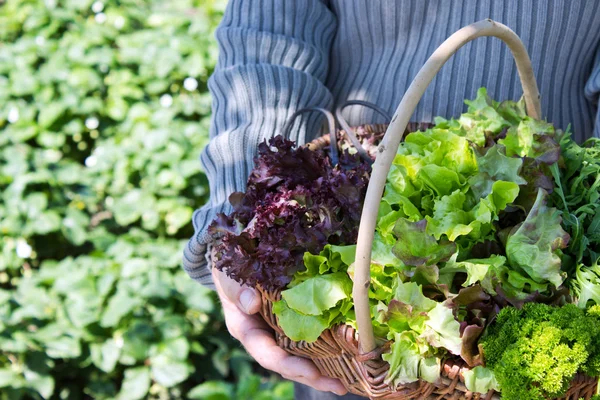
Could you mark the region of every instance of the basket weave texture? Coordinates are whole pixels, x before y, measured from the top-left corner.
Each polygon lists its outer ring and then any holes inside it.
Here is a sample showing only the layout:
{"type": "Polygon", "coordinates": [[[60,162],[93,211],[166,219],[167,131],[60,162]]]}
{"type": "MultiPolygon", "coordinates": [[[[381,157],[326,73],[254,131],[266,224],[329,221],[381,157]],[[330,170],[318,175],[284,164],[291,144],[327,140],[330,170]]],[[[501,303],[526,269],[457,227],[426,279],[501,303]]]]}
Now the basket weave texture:
{"type": "MultiPolygon", "coordinates": [[[[354,328],[348,325],[338,325],[325,330],[317,340],[311,343],[294,341],[287,337],[279,325],[276,317],[272,311],[273,302],[281,300],[281,291],[268,292],[259,288],[263,305],[260,313],[269,326],[275,331],[276,340],[279,346],[290,354],[311,359],[323,375],[339,379],[351,393],[372,399],[385,400],[406,400],[413,399],[434,400],[483,399],[487,400],[500,399],[499,393],[491,391],[484,395],[470,392],[465,386],[462,372],[468,369],[467,365],[460,359],[447,359],[442,366],[440,379],[435,383],[420,381],[397,387],[386,384],[385,379],[390,365],[380,357],[387,349],[385,345],[367,354],[361,354],[358,338],[358,334],[354,328]]],[[[598,380],[578,373],[563,399],[568,400],[590,399],[596,392],[598,380]]],[[[353,129],[358,138],[364,139],[371,137],[376,144],[385,132],[387,124],[361,125],[353,129]]],[[[327,134],[318,138],[306,145],[311,150],[327,150],[331,137],[327,134]]],[[[433,125],[426,123],[411,123],[407,128],[407,133],[428,128],[433,125]]],[[[343,131],[338,131],[338,143],[345,143],[347,136],[343,131]]],[[[367,152],[372,153],[377,152],[377,146],[372,146],[367,152]]]]}
{"type": "MultiPolygon", "coordinates": [[[[357,334],[354,328],[348,325],[338,325],[325,330],[317,340],[311,343],[294,341],[288,338],[278,324],[277,318],[272,311],[272,303],[281,299],[281,292],[264,292],[260,289],[263,305],[260,313],[269,326],[275,331],[276,341],[281,348],[293,355],[311,359],[323,375],[339,379],[351,393],[377,400],[411,400],[415,399],[432,400],[486,399],[484,400],[500,399],[500,395],[491,390],[485,395],[468,391],[464,384],[462,372],[469,368],[463,362],[451,359],[445,361],[442,367],[440,380],[434,384],[424,381],[420,381],[399,387],[390,386],[384,382],[389,366],[380,356],[385,347],[369,354],[360,354],[357,334]]],[[[560,399],[568,400],[589,399],[596,393],[598,380],[579,373],[574,379],[566,395],[560,399]]]]}

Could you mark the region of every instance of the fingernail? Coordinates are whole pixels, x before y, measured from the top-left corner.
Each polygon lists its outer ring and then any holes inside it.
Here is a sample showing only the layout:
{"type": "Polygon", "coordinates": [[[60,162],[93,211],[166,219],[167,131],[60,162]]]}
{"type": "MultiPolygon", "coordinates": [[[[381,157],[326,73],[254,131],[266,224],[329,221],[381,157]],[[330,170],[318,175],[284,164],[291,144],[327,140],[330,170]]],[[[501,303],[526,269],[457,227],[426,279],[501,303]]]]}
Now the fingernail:
{"type": "Polygon", "coordinates": [[[250,313],[250,307],[254,300],[255,296],[255,292],[251,289],[244,289],[240,295],[239,301],[241,306],[246,313],[250,313]]]}

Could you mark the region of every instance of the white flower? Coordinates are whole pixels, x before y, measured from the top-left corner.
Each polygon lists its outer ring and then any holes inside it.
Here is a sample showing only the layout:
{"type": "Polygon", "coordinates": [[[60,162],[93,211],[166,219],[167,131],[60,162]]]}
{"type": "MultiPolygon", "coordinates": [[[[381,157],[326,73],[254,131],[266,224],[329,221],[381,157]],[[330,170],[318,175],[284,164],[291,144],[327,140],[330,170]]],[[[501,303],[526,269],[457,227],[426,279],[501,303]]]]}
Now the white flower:
{"type": "Polygon", "coordinates": [[[32,253],[32,249],[30,245],[23,239],[22,238],[17,240],[16,253],[18,257],[23,258],[28,258],[30,257],[32,253]]]}
{"type": "Polygon", "coordinates": [[[20,116],[20,114],[18,108],[14,107],[13,107],[9,110],[8,117],[8,121],[11,123],[15,123],[19,120],[20,116]]]}
{"type": "Polygon", "coordinates": [[[104,4],[100,1],[97,1],[93,3],[91,8],[94,13],[98,13],[102,12],[104,8],[104,4]]]}
{"type": "Polygon", "coordinates": [[[102,13],[99,13],[95,15],[95,21],[100,24],[103,24],[106,20],[107,19],[106,14],[102,13]]]}
{"type": "Polygon", "coordinates": [[[163,94],[160,99],[160,103],[162,107],[167,108],[171,106],[173,102],[173,100],[172,96],[168,94],[163,94]]]}
{"type": "Polygon", "coordinates": [[[98,118],[94,117],[90,117],[85,120],[85,125],[88,129],[92,130],[98,128],[99,124],[99,122],[98,118]]]}
{"type": "Polygon", "coordinates": [[[97,160],[96,156],[92,155],[91,155],[85,159],[85,165],[90,168],[95,166],[97,164],[97,160]]]}
{"type": "Polygon", "coordinates": [[[125,19],[123,16],[119,16],[115,19],[114,24],[114,26],[118,29],[122,29],[125,24],[125,19]]]}
{"type": "Polygon", "coordinates": [[[198,86],[198,82],[195,78],[191,77],[188,77],[184,80],[183,84],[184,88],[188,91],[192,91],[196,90],[198,86]]]}
{"type": "Polygon", "coordinates": [[[45,44],[46,40],[43,36],[38,35],[37,37],[36,35],[35,41],[36,45],[41,46],[43,46],[45,44]]]}

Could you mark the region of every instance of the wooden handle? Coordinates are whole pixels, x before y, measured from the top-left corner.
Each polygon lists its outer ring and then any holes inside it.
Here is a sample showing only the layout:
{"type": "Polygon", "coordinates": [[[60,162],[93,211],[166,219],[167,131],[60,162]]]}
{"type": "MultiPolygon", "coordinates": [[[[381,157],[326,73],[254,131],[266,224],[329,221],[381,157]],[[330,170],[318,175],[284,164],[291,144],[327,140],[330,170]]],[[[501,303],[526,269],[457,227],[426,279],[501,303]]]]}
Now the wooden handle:
{"type": "Polygon", "coordinates": [[[505,42],[510,49],[515,60],[524,93],[524,98],[528,115],[539,120],[541,114],[539,93],[528,53],[519,37],[509,27],[488,19],[464,27],[448,38],[430,57],[416,76],[402,99],[380,144],[368,187],[364,204],[358,233],[353,290],[353,297],[357,321],[361,351],[365,353],[375,350],[376,346],[370,312],[368,293],[370,284],[370,273],[371,253],[378,211],[388,173],[409,120],[426,89],[437,73],[449,58],[460,48],[473,39],[484,36],[494,36],[505,42]]]}

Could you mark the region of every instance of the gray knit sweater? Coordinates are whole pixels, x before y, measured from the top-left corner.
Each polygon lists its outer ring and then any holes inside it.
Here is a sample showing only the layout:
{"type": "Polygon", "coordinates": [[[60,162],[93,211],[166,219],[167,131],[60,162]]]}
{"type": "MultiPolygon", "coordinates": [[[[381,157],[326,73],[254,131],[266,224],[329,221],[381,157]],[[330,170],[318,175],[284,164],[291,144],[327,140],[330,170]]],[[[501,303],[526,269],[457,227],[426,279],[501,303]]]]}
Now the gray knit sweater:
{"type": "MultiPolygon", "coordinates": [[[[184,251],[184,267],[191,277],[203,284],[213,286],[205,252],[210,239],[206,229],[218,212],[230,213],[229,193],[244,190],[258,144],[266,138],[276,135],[290,115],[299,108],[314,106],[329,108],[351,99],[365,100],[376,104],[393,114],[411,80],[438,45],[459,28],[476,21],[490,18],[508,25],[520,36],[529,52],[542,97],[543,116],[558,127],[565,128],[570,124],[578,141],[594,135],[600,136],[600,115],[597,110],[600,93],[600,0],[236,0],[230,0],[222,22],[216,33],[220,52],[217,66],[208,86],[213,97],[213,113],[209,143],[200,158],[209,180],[211,195],[209,203],[196,211],[193,217],[195,232],[184,251]]],[[[484,85],[493,99],[518,99],[522,93],[514,62],[507,48],[496,38],[480,38],[461,49],[440,72],[421,100],[412,120],[426,122],[438,115],[450,117],[459,115],[464,109],[463,100],[474,97],[478,88],[484,85]]],[[[319,115],[307,115],[295,124],[289,135],[292,140],[302,143],[311,140],[319,130],[319,115]]],[[[345,109],[345,115],[351,124],[386,122],[373,112],[358,106],[345,109]]]]}

